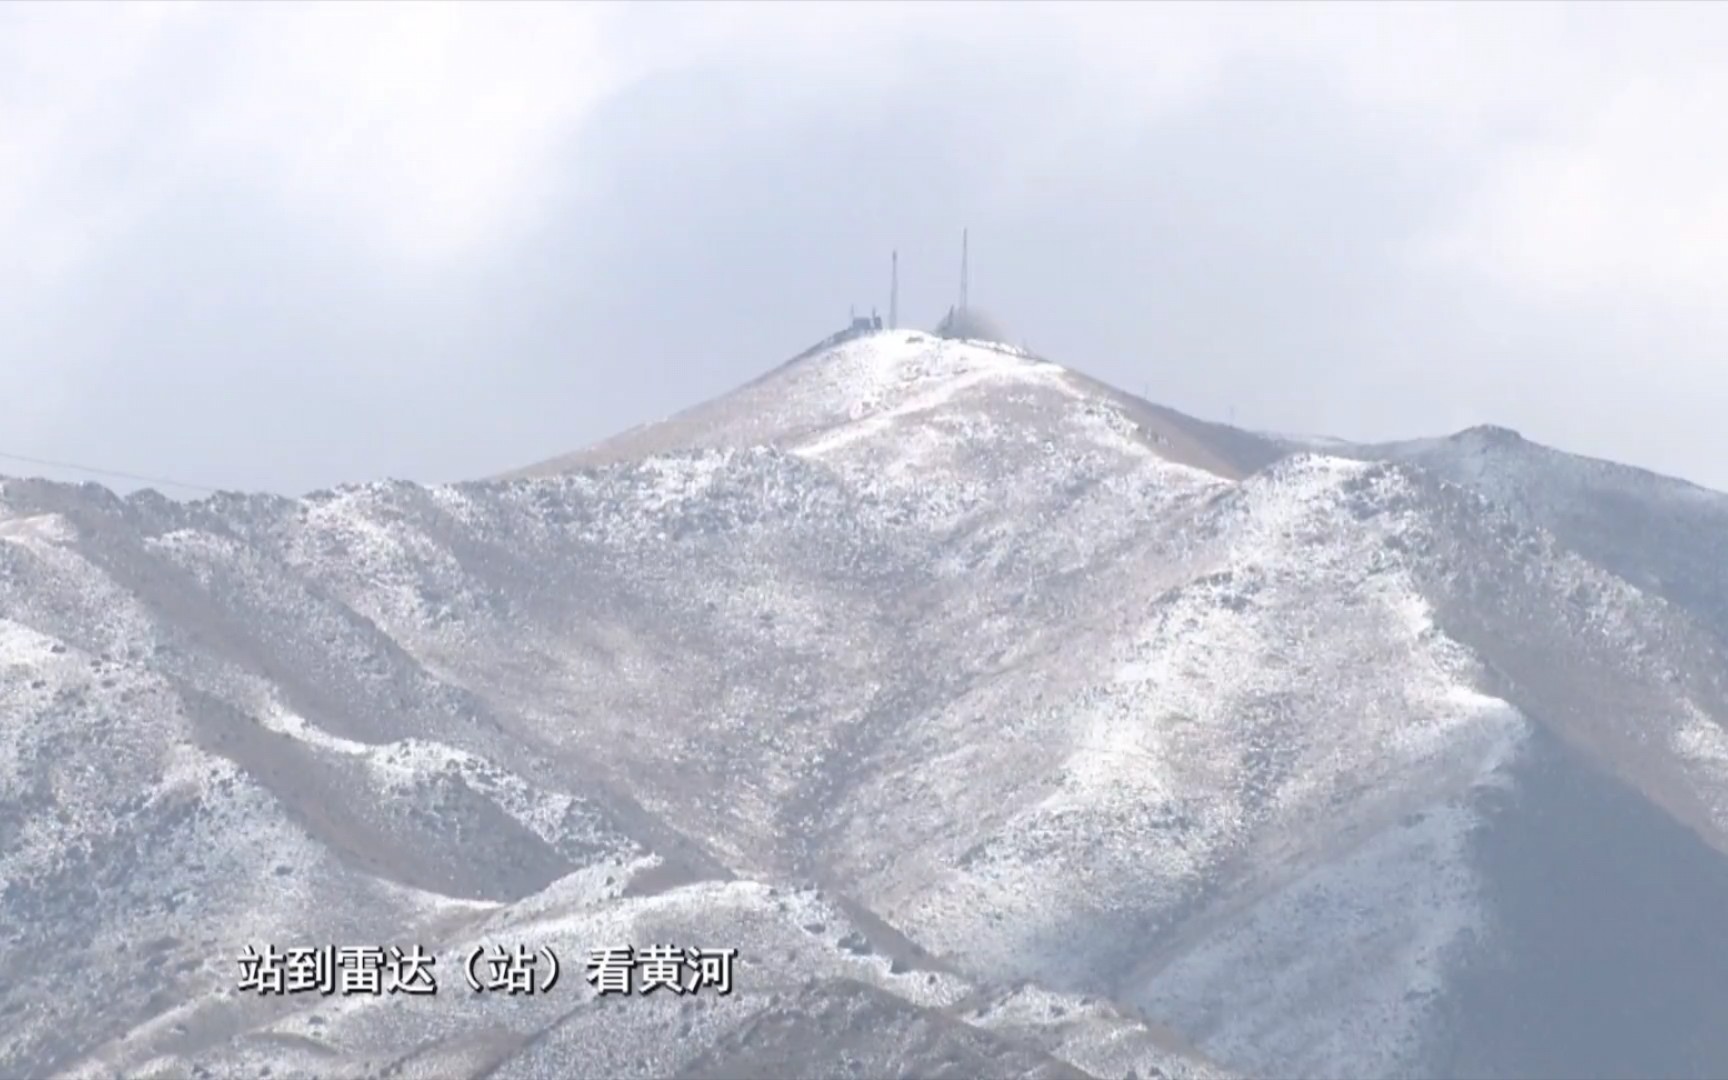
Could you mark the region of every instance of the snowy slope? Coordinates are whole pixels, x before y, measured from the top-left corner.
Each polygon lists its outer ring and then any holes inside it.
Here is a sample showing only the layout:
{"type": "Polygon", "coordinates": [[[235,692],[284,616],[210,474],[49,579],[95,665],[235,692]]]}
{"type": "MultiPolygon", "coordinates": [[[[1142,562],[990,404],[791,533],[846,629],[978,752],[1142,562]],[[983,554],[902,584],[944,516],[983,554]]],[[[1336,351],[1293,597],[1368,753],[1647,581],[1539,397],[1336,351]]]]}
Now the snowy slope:
{"type": "MultiPolygon", "coordinates": [[[[228,494],[193,504],[15,479],[0,490],[0,964],[25,976],[0,983],[0,1074],[104,1075],[1213,1075],[1714,1075],[1728,1069],[1728,924],[1728,647],[1703,602],[1715,579],[1666,531],[1623,543],[1522,466],[1422,446],[1306,452],[1179,416],[1012,349],[888,332],[804,357],[711,404],[509,478],[443,487],[373,482],[293,500],[228,494]],[[741,950],[733,996],[599,1000],[574,976],[545,998],[507,999],[454,987],[430,1002],[234,995],[244,945],[424,943],[450,953],[521,939],[561,951],[672,940],[741,950]]],[[[1665,482],[1624,477],[1630,528],[1669,512],[1665,482]]]]}
{"type": "Polygon", "coordinates": [[[802,356],[738,390],[661,422],[636,428],[588,448],[519,470],[514,476],[539,476],[677,450],[776,446],[820,455],[859,440],[872,441],[889,432],[927,443],[961,435],[969,423],[1020,423],[1031,414],[1068,412],[1080,423],[1090,416],[1107,426],[1117,439],[1136,442],[1165,458],[1233,478],[1276,457],[1277,448],[1266,440],[1196,420],[1143,401],[1019,349],[997,343],[952,341],[913,331],[890,331],[848,340],[835,348],[802,356]]]}
{"type": "Polygon", "coordinates": [[[1684,607],[1728,638],[1728,495],[1616,463],[1567,454],[1529,441],[1504,428],[1478,427],[1448,437],[1357,448],[1354,454],[1412,463],[1471,489],[1516,513],[1522,520],[1549,531],[1569,547],[1636,586],[1684,607]]]}

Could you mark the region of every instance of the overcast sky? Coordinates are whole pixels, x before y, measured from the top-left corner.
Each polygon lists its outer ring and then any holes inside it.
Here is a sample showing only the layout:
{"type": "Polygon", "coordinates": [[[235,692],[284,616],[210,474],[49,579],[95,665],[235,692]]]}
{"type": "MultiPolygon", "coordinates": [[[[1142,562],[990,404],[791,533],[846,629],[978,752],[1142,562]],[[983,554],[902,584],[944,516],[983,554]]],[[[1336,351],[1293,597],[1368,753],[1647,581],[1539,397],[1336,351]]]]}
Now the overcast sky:
{"type": "MultiPolygon", "coordinates": [[[[1700,4],[1232,5],[696,4],[64,4],[0,4],[0,453],[84,463],[210,485],[299,492],[351,479],[469,479],[562,452],[730,389],[840,326],[851,304],[885,306],[889,249],[901,251],[903,323],[934,323],[956,291],[959,229],[972,229],[972,300],[1045,355],[1182,410],[1251,427],[1369,439],[1436,434],[1491,421],[1559,446],[1728,487],[1728,6],[1700,4]]],[[[0,459],[0,472],[79,475],[0,459]]]]}

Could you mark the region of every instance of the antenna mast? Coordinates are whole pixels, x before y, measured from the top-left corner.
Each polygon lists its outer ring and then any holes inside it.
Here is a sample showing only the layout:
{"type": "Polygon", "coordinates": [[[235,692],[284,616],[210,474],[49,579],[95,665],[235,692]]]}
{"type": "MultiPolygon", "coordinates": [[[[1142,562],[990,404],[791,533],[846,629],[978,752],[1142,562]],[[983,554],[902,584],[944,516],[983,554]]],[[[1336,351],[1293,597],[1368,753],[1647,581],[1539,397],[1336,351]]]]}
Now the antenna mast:
{"type": "Polygon", "coordinates": [[[891,254],[891,282],[889,316],[889,329],[897,329],[897,297],[898,285],[897,262],[897,249],[891,254]]]}
{"type": "Polygon", "coordinates": [[[968,305],[968,231],[963,228],[962,241],[962,257],[959,298],[959,310],[962,314],[966,312],[968,305]]]}

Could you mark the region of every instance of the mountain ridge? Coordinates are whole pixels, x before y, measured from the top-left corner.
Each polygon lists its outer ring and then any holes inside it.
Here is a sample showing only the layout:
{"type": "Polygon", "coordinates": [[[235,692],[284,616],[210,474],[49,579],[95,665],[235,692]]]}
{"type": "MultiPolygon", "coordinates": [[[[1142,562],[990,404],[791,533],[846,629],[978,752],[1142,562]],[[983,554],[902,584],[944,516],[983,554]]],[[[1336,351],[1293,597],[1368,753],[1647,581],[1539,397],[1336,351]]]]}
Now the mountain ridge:
{"type": "Polygon", "coordinates": [[[605,1075],[1019,1072],[1096,1075],[1707,1075],[1728,1065],[1715,1031],[1728,939],[1708,913],[1728,901],[1728,656],[1708,544],[1684,537],[1716,519],[1648,481],[1605,509],[1599,493],[1623,482],[1497,437],[1310,451],[1155,406],[1021,351],[894,331],[812,354],[669,420],[494,480],[432,487],[385,481],[288,498],[226,494],[191,503],[36,481],[0,480],[0,861],[0,963],[54,948],[63,965],[0,989],[0,1071],[84,1075],[295,1070],[323,1075],[605,1075]],[[246,942],[358,944],[404,931],[458,949],[500,934],[583,949],[669,939],[740,948],[737,992],[725,998],[603,1000],[578,985],[526,1002],[441,992],[436,1011],[363,1000],[235,999],[233,959],[246,942]],[[80,973],[110,993],[54,995],[53,986],[80,973]],[[1632,534],[1606,533],[1613,513],[1635,515],[1632,534]],[[1579,843],[1567,819],[1617,843],[1579,843]]]}

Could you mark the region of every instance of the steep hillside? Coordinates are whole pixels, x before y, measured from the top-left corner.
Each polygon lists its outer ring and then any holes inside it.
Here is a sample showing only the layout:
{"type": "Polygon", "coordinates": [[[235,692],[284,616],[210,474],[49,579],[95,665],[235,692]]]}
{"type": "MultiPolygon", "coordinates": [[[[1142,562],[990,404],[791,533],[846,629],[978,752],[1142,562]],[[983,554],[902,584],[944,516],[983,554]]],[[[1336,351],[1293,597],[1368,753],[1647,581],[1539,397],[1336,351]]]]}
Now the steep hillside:
{"type": "Polygon", "coordinates": [[[1710,616],[1711,567],[1647,523],[1667,488],[1631,478],[1622,539],[1536,480],[1490,462],[1479,473],[1554,499],[1550,509],[1471,491],[1450,458],[1404,447],[1314,454],[1168,412],[1037,358],[998,347],[886,332],[802,358],[713,403],[505,479],[442,487],[377,482],[295,500],[227,495],[193,504],[15,479],[0,490],[0,965],[23,976],[0,985],[0,1074],[631,1075],[1719,1075],[1728,1071],[1728,680],[1728,642],[1710,616]],[[664,942],[739,949],[734,994],[598,998],[574,971],[548,995],[472,994],[452,966],[437,999],[237,996],[238,957],[247,944],[422,944],[446,956],[516,941],[551,946],[573,966],[593,947],[664,942]]]}

